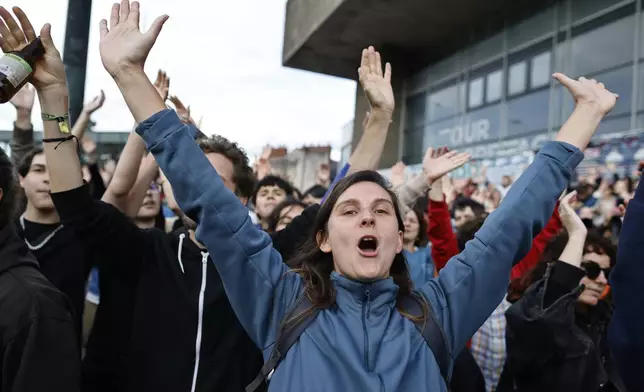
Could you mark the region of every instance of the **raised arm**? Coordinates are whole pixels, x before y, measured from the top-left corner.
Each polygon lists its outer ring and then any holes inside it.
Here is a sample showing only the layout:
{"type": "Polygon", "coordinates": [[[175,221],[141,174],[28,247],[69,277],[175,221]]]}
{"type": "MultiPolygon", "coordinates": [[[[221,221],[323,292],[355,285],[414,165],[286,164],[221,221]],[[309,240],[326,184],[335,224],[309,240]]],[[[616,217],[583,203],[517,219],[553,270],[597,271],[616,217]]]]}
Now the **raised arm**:
{"type": "MultiPolygon", "coordinates": [[[[129,136],[116,167],[114,174],[102,199],[103,201],[112,205],[130,217],[134,217],[139,209],[141,204],[158,168],[155,163],[151,162],[142,163],[146,151],[144,141],[133,131],[129,136]]],[[[164,103],[168,96],[170,79],[164,71],[159,70],[154,83],[154,87],[164,103]]]]}
{"type": "Polygon", "coordinates": [[[105,93],[101,90],[99,95],[95,97],[90,101],[85,104],[82,111],[80,115],[74,124],[73,123],[72,133],[78,140],[82,140],[88,128],[90,121],[92,113],[101,108],[103,104],[105,99],[105,93]]]}
{"type": "Polygon", "coordinates": [[[352,153],[348,162],[350,166],[349,173],[364,170],[376,170],[378,166],[385,144],[395,105],[393,90],[391,84],[391,65],[387,62],[383,74],[382,69],[382,60],[379,52],[375,51],[374,46],[362,51],[361,64],[359,70],[359,80],[371,107],[365,122],[364,131],[356,148],[352,153]]]}
{"type": "Polygon", "coordinates": [[[500,205],[486,220],[483,226],[460,254],[452,258],[440,273],[438,279],[430,281],[422,289],[438,313],[451,345],[451,352],[459,352],[467,341],[489,316],[505,296],[512,266],[528,253],[533,239],[541,230],[549,219],[560,195],[567,186],[573,170],[583,158],[582,150],[586,147],[604,115],[611,110],[617,97],[605,89],[603,85],[582,78],[577,82],[558,73],[557,78],[576,98],[576,109],[557,135],[557,141],[546,144],[537,155],[534,161],[513,185],[500,205]]]}
{"type": "Polygon", "coordinates": [[[289,273],[278,252],[274,250],[268,234],[256,228],[249,216],[248,211],[238,198],[226,187],[214,168],[195,142],[187,127],[172,110],[166,109],[161,99],[143,72],[144,61],[168,16],[157,17],[148,33],[141,34],[139,30],[139,3],[126,1],[113,7],[109,32],[105,20],[101,21],[101,35],[100,52],[106,69],[115,79],[136,121],[141,123],[136,131],[141,134],[173,188],[175,197],[184,212],[198,223],[197,237],[215,256],[213,260],[222,278],[227,295],[238,318],[250,336],[260,348],[267,349],[275,340],[275,334],[286,309],[299,293],[301,286],[299,275],[289,273]]]}
{"type": "Polygon", "coordinates": [[[634,198],[629,201],[620,235],[616,265],[611,274],[610,281],[613,298],[614,310],[609,327],[609,342],[611,350],[625,384],[629,390],[636,391],[644,385],[644,375],[641,371],[641,366],[644,362],[644,337],[641,333],[644,329],[644,296],[637,294],[644,283],[644,237],[641,232],[644,227],[644,181],[640,180],[634,198]]]}
{"type": "Polygon", "coordinates": [[[34,144],[33,125],[31,121],[31,116],[33,107],[35,100],[35,90],[31,85],[27,84],[19,91],[14,96],[10,102],[16,109],[16,119],[14,123],[14,127],[12,137],[10,144],[11,148],[11,160],[15,168],[18,167],[25,155],[34,148],[34,144]]]}
{"type": "MultiPolygon", "coordinates": [[[[68,128],[68,92],[64,67],[60,54],[54,45],[50,32],[51,26],[47,23],[42,29],[40,35],[45,52],[44,56],[38,60],[31,81],[36,89],[41,106],[42,113],[58,119],[54,121],[44,121],[44,149],[46,156],[53,201],[64,225],[73,229],[80,240],[87,246],[95,249],[109,258],[111,262],[124,264],[127,272],[136,270],[134,263],[127,261],[133,259],[139,261],[142,242],[140,230],[128,219],[109,206],[92,199],[83,181],[80,162],[77,151],[77,146],[68,128]]],[[[19,42],[26,40],[31,41],[36,38],[34,30],[26,16],[19,8],[15,7],[14,11],[23,28],[24,36],[19,42]]]]}

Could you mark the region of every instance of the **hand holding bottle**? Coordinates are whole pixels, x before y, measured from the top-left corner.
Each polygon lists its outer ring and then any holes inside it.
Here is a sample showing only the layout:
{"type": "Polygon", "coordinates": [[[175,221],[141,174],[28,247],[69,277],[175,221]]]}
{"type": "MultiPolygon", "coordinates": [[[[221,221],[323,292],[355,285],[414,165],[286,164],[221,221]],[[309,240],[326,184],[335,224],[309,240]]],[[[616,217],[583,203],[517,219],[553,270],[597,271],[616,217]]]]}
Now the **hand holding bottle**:
{"type": "MultiPolygon", "coordinates": [[[[44,55],[38,57],[35,61],[35,66],[30,81],[40,94],[51,89],[62,88],[66,89],[66,77],[62,60],[59,52],[54,45],[51,35],[51,24],[45,24],[40,31],[40,40],[44,51],[44,55]]],[[[18,7],[11,8],[19,21],[19,25],[12,15],[4,7],[0,7],[0,16],[5,23],[0,25],[0,32],[1,38],[0,45],[5,53],[7,52],[18,51],[24,48],[29,44],[34,42],[38,38],[32,25],[25,13],[18,7]]]]}
{"type": "Polygon", "coordinates": [[[100,20],[100,39],[99,50],[104,67],[113,78],[117,78],[122,72],[142,72],[148,55],[154,44],[168,16],[164,15],[157,18],[147,32],[142,33],[139,26],[140,18],[140,4],[136,0],[130,4],[130,0],[122,0],[120,4],[115,3],[112,8],[110,17],[109,28],[106,19],[100,20]]]}

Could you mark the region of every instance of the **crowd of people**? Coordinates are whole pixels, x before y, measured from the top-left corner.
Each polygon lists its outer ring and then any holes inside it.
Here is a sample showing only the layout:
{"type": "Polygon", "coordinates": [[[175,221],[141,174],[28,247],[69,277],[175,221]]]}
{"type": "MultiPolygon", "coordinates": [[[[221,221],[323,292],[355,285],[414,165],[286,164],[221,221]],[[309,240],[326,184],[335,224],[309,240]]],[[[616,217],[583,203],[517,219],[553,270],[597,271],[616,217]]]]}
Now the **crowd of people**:
{"type": "Polygon", "coordinates": [[[492,184],[484,173],[459,185],[449,175],[472,158],[439,145],[426,151],[420,175],[405,179],[403,165],[394,166],[390,180],[376,173],[395,107],[391,67],[372,46],[362,51],[357,77],[371,106],[359,144],[331,182],[328,166],[320,168],[316,186],[302,192],[272,171],[265,155],[253,167],[240,145],[220,136],[204,136],[179,98],[169,96],[168,76],[160,70],[154,83],[144,73],[145,60],[169,16],[159,16],[146,33],[139,30],[140,3],[122,0],[100,24],[99,56],[120,90],[136,125],[116,162],[100,163],[96,144],[85,133],[92,113],[104,105],[103,93],[86,104],[80,117],[69,127],[67,82],[63,63],[46,24],[38,34],[21,8],[0,9],[0,46],[5,53],[20,49],[40,36],[45,52],[37,61],[29,84],[11,99],[16,114],[10,158],[0,149],[0,391],[408,391],[500,392],[563,391],[644,391],[644,298],[637,289],[644,283],[644,240],[637,227],[644,222],[644,189],[640,189],[639,176],[621,178],[599,169],[572,182],[573,174],[603,117],[612,110],[618,97],[599,81],[553,74],[575,99],[575,109],[554,140],[544,145],[520,177],[505,176],[500,184],[492,184]],[[31,112],[37,94],[43,117],[43,145],[35,145],[31,112]]]}

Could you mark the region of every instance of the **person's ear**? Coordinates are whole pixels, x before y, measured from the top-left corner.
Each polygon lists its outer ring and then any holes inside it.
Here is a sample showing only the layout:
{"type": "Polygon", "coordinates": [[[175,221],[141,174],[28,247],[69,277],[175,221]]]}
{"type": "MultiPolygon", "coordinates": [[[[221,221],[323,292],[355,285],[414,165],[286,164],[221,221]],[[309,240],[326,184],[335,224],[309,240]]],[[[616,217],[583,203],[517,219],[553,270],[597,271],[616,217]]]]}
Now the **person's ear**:
{"type": "Polygon", "coordinates": [[[319,231],[316,235],[316,241],[320,250],[325,253],[330,253],[332,249],[329,239],[327,235],[321,231],[319,231]]]}

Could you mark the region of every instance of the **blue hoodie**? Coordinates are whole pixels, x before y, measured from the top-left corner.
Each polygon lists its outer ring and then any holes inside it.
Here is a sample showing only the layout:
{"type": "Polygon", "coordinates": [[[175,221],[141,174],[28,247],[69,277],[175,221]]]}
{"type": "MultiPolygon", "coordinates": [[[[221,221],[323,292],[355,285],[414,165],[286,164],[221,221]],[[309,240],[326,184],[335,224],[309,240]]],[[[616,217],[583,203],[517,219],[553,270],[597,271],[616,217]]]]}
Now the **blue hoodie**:
{"type": "MultiPolygon", "coordinates": [[[[269,236],[254,226],[246,209],[232,192],[226,189],[221,179],[174,112],[165,109],[142,123],[137,130],[143,137],[174,189],[177,202],[183,211],[198,222],[197,239],[206,245],[221,276],[230,302],[242,325],[267,358],[273,348],[280,323],[304,288],[299,274],[291,273],[272,244],[269,236]]],[[[314,389],[320,391],[447,391],[433,354],[412,322],[401,315],[394,307],[398,288],[390,277],[369,284],[352,281],[333,272],[331,279],[337,291],[336,306],[321,311],[283,360],[272,376],[269,391],[298,391],[314,389]]],[[[578,149],[565,143],[550,142],[544,146],[531,165],[515,183],[498,209],[488,217],[483,227],[466,246],[464,251],[451,259],[438,278],[431,279],[418,289],[428,300],[445,332],[450,353],[458,353],[505,296],[512,266],[528,253],[533,238],[549,220],[558,198],[567,185],[572,171],[584,156],[578,149]]]]}
{"type": "Polygon", "coordinates": [[[644,389],[644,297],[641,293],[641,289],[644,284],[644,236],[641,231],[644,226],[644,181],[640,181],[634,197],[629,203],[620,234],[616,265],[611,273],[610,280],[614,310],[609,327],[609,343],[612,355],[618,367],[624,383],[628,391],[640,391],[644,389]]]}

